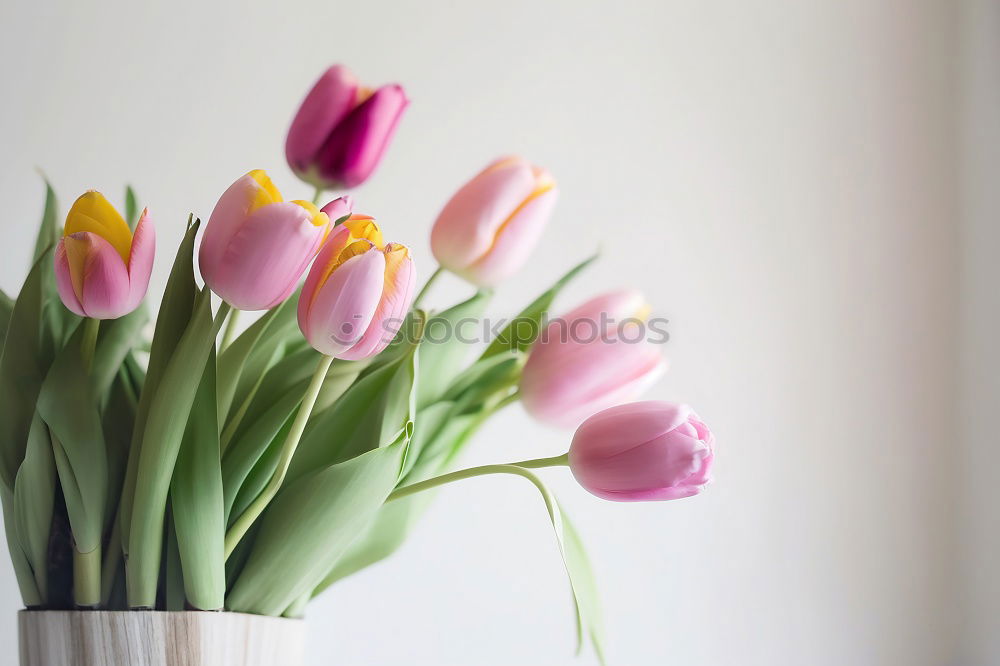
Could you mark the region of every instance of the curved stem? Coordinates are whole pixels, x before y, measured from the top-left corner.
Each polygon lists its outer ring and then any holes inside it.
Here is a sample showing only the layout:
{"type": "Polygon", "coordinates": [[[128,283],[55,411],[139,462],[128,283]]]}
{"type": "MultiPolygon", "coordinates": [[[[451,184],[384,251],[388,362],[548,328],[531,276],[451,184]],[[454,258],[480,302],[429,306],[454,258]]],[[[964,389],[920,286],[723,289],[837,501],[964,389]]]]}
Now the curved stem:
{"type": "Polygon", "coordinates": [[[315,190],[314,195],[312,201],[313,205],[319,206],[320,201],[324,191],[321,187],[317,186],[315,190]]]}
{"type": "Polygon", "coordinates": [[[485,465],[457,471],[442,475],[397,489],[387,497],[387,502],[398,499],[452,482],[484,475],[502,473],[513,474],[525,477],[535,483],[535,476],[526,470],[541,468],[568,465],[568,453],[559,456],[522,461],[513,463],[485,465]]]}
{"type": "Polygon", "coordinates": [[[83,323],[83,333],[81,341],[81,353],[85,370],[89,373],[92,367],[100,325],[100,319],[86,318],[83,323]]]}
{"type": "Polygon", "coordinates": [[[415,298],[413,302],[413,308],[417,308],[432,286],[439,277],[444,272],[444,268],[439,265],[429,278],[415,298]]]}
{"type": "Polygon", "coordinates": [[[283,482],[289,466],[333,359],[333,356],[323,356],[304,395],[295,419],[282,447],[278,465],[267,485],[257,498],[239,517],[227,532],[225,538],[225,557],[228,559],[240,541],[277,493],[283,482]]]}
{"type": "Polygon", "coordinates": [[[241,311],[239,309],[233,308],[229,315],[219,349],[220,353],[229,347],[235,337],[236,330],[239,317],[241,311]]]}

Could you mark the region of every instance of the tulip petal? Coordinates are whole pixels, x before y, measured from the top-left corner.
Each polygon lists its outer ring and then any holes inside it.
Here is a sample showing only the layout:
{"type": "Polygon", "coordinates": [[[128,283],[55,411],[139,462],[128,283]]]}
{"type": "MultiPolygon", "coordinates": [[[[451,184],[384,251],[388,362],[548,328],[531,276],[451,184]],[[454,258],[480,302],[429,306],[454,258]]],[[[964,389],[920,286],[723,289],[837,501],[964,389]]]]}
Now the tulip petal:
{"type": "Polygon", "coordinates": [[[219,257],[214,259],[211,277],[205,276],[213,291],[234,307],[243,310],[265,310],[275,306],[287,298],[295,288],[300,277],[318,250],[325,237],[329,224],[314,225],[308,210],[291,201],[267,205],[251,213],[231,237],[219,257]]]}
{"type": "Polygon", "coordinates": [[[124,263],[128,261],[132,239],[132,232],[124,219],[100,192],[92,190],[80,196],[74,203],[67,216],[64,228],[64,235],[88,232],[98,235],[114,247],[124,263]]]}
{"type": "Polygon", "coordinates": [[[317,292],[309,309],[307,326],[303,330],[312,346],[324,355],[337,356],[357,344],[367,330],[381,301],[385,270],[384,254],[373,247],[368,251],[353,257],[339,265],[317,292]]]}
{"type": "Polygon", "coordinates": [[[57,290],[64,305],[77,316],[86,316],[75,290],[64,239],[58,243],[55,253],[55,270],[57,290]]]}
{"type": "Polygon", "coordinates": [[[383,289],[380,302],[371,322],[361,339],[349,349],[339,354],[339,358],[347,360],[357,360],[370,357],[382,351],[392,340],[398,332],[409,309],[414,296],[415,276],[413,262],[406,247],[390,243],[385,252],[386,265],[383,289]]]}
{"type": "Polygon", "coordinates": [[[331,221],[335,223],[342,218],[351,214],[354,204],[353,199],[350,195],[346,195],[331,201],[322,208],[322,212],[326,213],[331,221]]]}
{"type": "Polygon", "coordinates": [[[536,189],[536,180],[531,164],[520,158],[507,158],[491,165],[460,188],[441,211],[432,229],[431,242],[433,253],[439,263],[454,272],[458,272],[480,259],[493,246],[497,232],[508,218],[536,189]]]}
{"type": "Polygon", "coordinates": [[[102,237],[90,232],[79,232],[64,237],[62,243],[68,260],[70,276],[81,307],[85,316],[97,319],[115,319],[128,313],[129,279],[126,267],[116,249],[102,237]]]}
{"type": "Polygon", "coordinates": [[[319,172],[322,176],[347,188],[354,187],[365,181],[373,172],[386,148],[405,109],[409,102],[402,87],[398,85],[388,85],[382,87],[349,113],[332,131],[317,154],[316,159],[319,172]]]}
{"type": "Polygon", "coordinates": [[[347,116],[358,103],[358,82],[345,66],[335,65],[327,70],[318,80],[303,101],[290,127],[286,142],[286,159],[294,171],[304,174],[313,162],[316,155],[332,132],[347,116]]]}
{"type": "Polygon", "coordinates": [[[519,207],[497,232],[491,247],[461,275],[478,286],[493,286],[515,273],[526,261],[537,245],[557,200],[558,192],[554,187],[530,198],[519,207]]]}
{"type": "Polygon", "coordinates": [[[127,305],[130,311],[134,310],[144,298],[147,291],[155,256],[155,229],[149,218],[148,209],[144,209],[137,224],[133,237],[128,265],[129,283],[129,294],[127,305]]]}
{"type": "Polygon", "coordinates": [[[230,241],[246,220],[258,198],[266,194],[271,197],[266,187],[256,180],[251,172],[238,179],[222,194],[213,210],[204,231],[199,252],[199,266],[203,277],[213,291],[219,292],[215,288],[217,277],[221,279],[220,269],[230,241]]]}

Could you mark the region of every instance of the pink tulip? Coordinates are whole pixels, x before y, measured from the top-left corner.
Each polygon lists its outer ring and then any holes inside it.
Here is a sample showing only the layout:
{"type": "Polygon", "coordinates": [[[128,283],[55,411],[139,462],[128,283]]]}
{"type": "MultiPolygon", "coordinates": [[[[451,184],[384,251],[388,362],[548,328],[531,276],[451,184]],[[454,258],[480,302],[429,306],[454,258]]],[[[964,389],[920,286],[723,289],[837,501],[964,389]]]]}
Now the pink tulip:
{"type": "Polygon", "coordinates": [[[459,189],[440,213],[434,225],[431,236],[432,252],[441,266],[478,286],[492,286],[513,274],[525,263],[538,242],[555,204],[557,193],[556,184],[548,172],[518,157],[506,157],[494,162],[459,189]]]}
{"type": "Polygon", "coordinates": [[[342,196],[326,204],[321,210],[327,215],[331,222],[336,223],[346,217],[350,216],[353,209],[353,198],[349,196],[342,196]]]}
{"type": "Polygon", "coordinates": [[[100,192],[89,191],[76,200],[67,216],[63,236],[55,251],[55,269],[57,290],[64,305],[77,315],[97,319],[116,319],[138,308],[146,293],[155,255],[155,230],[149,218],[148,211],[144,210],[133,233],[126,222],[100,192]]]}
{"type": "Polygon", "coordinates": [[[601,498],[618,501],[672,500],[698,494],[709,481],[714,457],[714,436],[688,405],[656,401],[648,401],[621,405],[595,414],[582,423],[576,431],[569,453],[569,465],[577,481],[588,491],[601,498]]]}
{"type": "Polygon", "coordinates": [[[378,164],[409,101],[400,85],[387,85],[374,90],[363,87],[345,67],[337,64],[326,71],[307,95],[291,124],[286,142],[286,158],[293,171],[304,181],[322,189],[354,188],[368,179],[378,164]]]}
{"type": "Polygon", "coordinates": [[[348,360],[359,360],[381,352],[396,335],[413,300],[414,269],[408,248],[396,243],[383,244],[381,232],[371,217],[355,215],[335,228],[319,254],[305,281],[298,305],[298,321],[304,336],[315,349],[326,355],[348,360]]]}
{"type": "Polygon", "coordinates": [[[520,381],[520,392],[523,405],[538,420],[560,427],[574,427],[590,415],[602,409],[634,399],[659,378],[665,368],[665,363],[656,346],[649,340],[642,323],[648,310],[641,295],[634,291],[618,291],[597,297],[548,324],[531,350],[520,381]]]}
{"type": "Polygon", "coordinates": [[[207,285],[225,301],[239,310],[263,310],[272,308],[286,299],[296,287],[299,279],[321,246],[331,228],[329,216],[307,201],[286,202],[263,170],[254,170],[240,178],[225,191],[215,206],[205,230],[199,254],[200,271],[207,285]]]}

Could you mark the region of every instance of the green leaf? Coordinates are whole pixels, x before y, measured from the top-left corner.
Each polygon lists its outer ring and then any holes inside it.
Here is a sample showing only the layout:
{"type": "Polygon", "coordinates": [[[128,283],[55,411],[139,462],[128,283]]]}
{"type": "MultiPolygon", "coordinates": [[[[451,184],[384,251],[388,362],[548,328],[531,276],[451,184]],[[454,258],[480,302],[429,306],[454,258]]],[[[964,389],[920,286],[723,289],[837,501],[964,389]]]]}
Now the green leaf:
{"type": "Polygon", "coordinates": [[[311,420],[301,440],[288,472],[288,480],[295,479],[312,471],[352,458],[392,440],[406,423],[413,420],[417,369],[417,345],[413,345],[408,353],[396,361],[360,378],[329,408],[311,420]]]}
{"type": "MultiPolygon", "coordinates": [[[[128,594],[130,607],[151,607],[155,604],[164,529],[164,516],[170,483],[179,450],[202,374],[191,370],[204,368],[225,316],[212,317],[210,293],[206,287],[198,296],[192,318],[164,370],[148,413],[141,441],[128,539],[128,594]]],[[[145,391],[149,389],[151,377],[147,375],[145,391]]]]}
{"type": "Polygon", "coordinates": [[[148,312],[144,306],[140,306],[131,313],[117,319],[102,322],[100,336],[95,351],[91,373],[96,394],[100,397],[102,404],[106,401],[108,392],[126,357],[137,343],[142,329],[148,320],[148,312]]]}
{"type": "MultiPolygon", "coordinates": [[[[134,425],[133,436],[119,510],[122,551],[128,554],[133,498],[135,491],[139,457],[148,413],[167,365],[190,320],[197,290],[194,278],[193,257],[194,243],[201,220],[189,220],[186,233],[178,248],[157,316],[147,369],[145,373],[134,425]]],[[[134,363],[129,373],[134,377],[135,371],[134,363]]]]}
{"type": "Polygon", "coordinates": [[[14,305],[13,300],[4,292],[0,289],[0,353],[2,353],[9,323],[14,305]]]}
{"type": "Polygon", "coordinates": [[[25,608],[36,608],[43,605],[44,601],[39,590],[31,567],[25,554],[22,549],[16,530],[15,502],[13,498],[13,492],[8,490],[0,485],[0,504],[3,510],[3,520],[6,539],[17,582],[25,608]]]}
{"type": "Polygon", "coordinates": [[[106,504],[108,496],[108,476],[107,453],[97,400],[91,380],[83,364],[81,345],[84,332],[80,326],[57,356],[44,381],[38,396],[37,411],[50,430],[58,475],[65,499],[76,550],[80,553],[91,553],[101,547],[105,521],[106,504]]]}
{"type": "Polygon", "coordinates": [[[423,407],[438,399],[458,372],[468,357],[471,350],[470,337],[474,338],[479,319],[493,296],[490,290],[480,290],[470,299],[428,318],[423,334],[423,341],[419,350],[421,371],[417,401],[418,407],[423,407]]]}
{"type": "Polygon", "coordinates": [[[409,429],[407,427],[392,444],[372,450],[355,458],[311,473],[283,488],[265,513],[249,559],[227,598],[227,608],[234,611],[279,616],[300,598],[316,588],[329,571],[331,566],[372,519],[397,482],[405,452],[409,429]]]}
{"type": "Polygon", "coordinates": [[[549,309],[559,292],[573,279],[591,263],[596,259],[598,255],[594,255],[575,266],[555,283],[552,287],[537,298],[532,303],[519,313],[487,348],[481,358],[486,358],[510,350],[525,350],[531,345],[541,332],[542,321],[545,314],[549,309]]]}
{"type": "Polygon", "coordinates": [[[24,460],[19,468],[14,485],[13,501],[15,505],[17,539],[34,576],[42,603],[47,600],[48,564],[48,551],[56,489],[56,473],[51,440],[47,428],[37,413],[32,421],[24,460]]]}
{"type": "Polygon", "coordinates": [[[289,298],[280,305],[267,312],[249,327],[224,350],[219,357],[218,382],[218,405],[220,423],[225,421],[240,387],[240,404],[247,398],[256,382],[274,362],[275,353],[285,342],[287,337],[298,328],[294,326],[295,303],[297,299],[289,298]]]}
{"type": "Polygon", "coordinates": [[[54,191],[47,179],[43,175],[46,191],[44,212],[37,236],[33,257],[33,261],[37,261],[46,252],[48,248],[58,243],[61,235],[61,226],[58,221],[58,202],[54,191]]]}
{"type": "Polygon", "coordinates": [[[35,263],[26,279],[11,313],[3,353],[0,357],[0,482],[8,491],[13,492],[14,479],[23,458],[30,426],[35,410],[35,405],[47,366],[40,364],[41,348],[40,324],[43,300],[43,277],[52,271],[51,251],[45,251],[35,263]]]}
{"type": "Polygon", "coordinates": [[[127,184],[125,196],[125,218],[131,230],[134,231],[137,225],[140,211],[135,192],[131,186],[127,184]]]}
{"type": "Polygon", "coordinates": [[[198,610],[219,610],[224,606],[225,584],[225,559],[224,538],[226,526],[225,522],[218,421],[215,401],[217,393],[215,355],[211,354],[198,390],[181,446],[171,483],[170,498],[174,527],[182,570],[185,595],[188,603],[198,610]]]}
{"type": "Polygon", "coordinates": [[[566,564],[572,580],[578,620],[578,653],[583,648],[585,632],[589,637],[600,663],[605,665],[603,616],[595,576],[584,546],[578,532],[563,511],[562,518],[564,549],[566,564]]]}

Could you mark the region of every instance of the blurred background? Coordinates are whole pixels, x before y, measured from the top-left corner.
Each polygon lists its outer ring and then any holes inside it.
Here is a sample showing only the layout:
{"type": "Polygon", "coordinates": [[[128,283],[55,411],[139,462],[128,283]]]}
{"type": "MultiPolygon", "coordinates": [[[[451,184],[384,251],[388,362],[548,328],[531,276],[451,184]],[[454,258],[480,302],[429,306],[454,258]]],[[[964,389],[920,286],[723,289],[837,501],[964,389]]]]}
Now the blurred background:
{"type": "MultiPolygon", "coordinates": [[[[563,192],[554,218],[530,266],[498,291],[493,315],[511,315],[576,261],[602,246],[603,258],[566,292],[560,310],[608,288],[637,285],[670,323],[669,370],[650,397],[690,402],[718,436],[717,482],[702,496],[672,503],[617,505],[588,496],[562,469],[545,473],[588,543],[603,590],[611,665],[984,665],[1000,663],[1000,519],[993,489],[1000,459],[992,422],[1000,397],[1000,271],[1000,4],[987,0],[676,1],[447,3],[322,1],[158,3],[42,1],[0,5],[0,112],[1,288],[15,293],[25,275],[43,200],[42,168],[67,206],[84,189],[97,188],[119,203],[128,181],[154,213],[160,250],[150,293],[159,294],[189,211],[206,218],[220,193],[249,168],[266,168],[288,198],[312,198],[283,162],[284,131],[303,95],[328,64],[344,62],[368,83],[402,82],[413,102],[377,175],[357,192],[358,209],[379,218],[389,237],[412,246],[423,278],[433,269],[427,236],[434,216],[456,187],[498,154],[519,153],[552,170],[563,192]]],[[[310,608],[310,664],[561,665],[597,663],[592,654],[574,658],[570,595],[543,508],[531,488],[516,479],[495,478],[449,486],[399,555],[332,588],[310,608]]],[[[492,462],[561,453],[571,434],[536,425],[516,406],[481,433],[466,462],[492,462]]],[[[0,644],[14,646],[18,593],[6,554],[0,566],[0,644]]],[[[427,303],[441,307],[467,295],[470,287],[448,277],[427,303]]]]}

